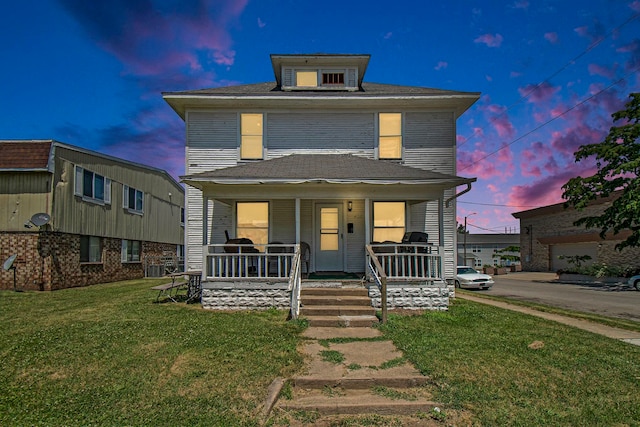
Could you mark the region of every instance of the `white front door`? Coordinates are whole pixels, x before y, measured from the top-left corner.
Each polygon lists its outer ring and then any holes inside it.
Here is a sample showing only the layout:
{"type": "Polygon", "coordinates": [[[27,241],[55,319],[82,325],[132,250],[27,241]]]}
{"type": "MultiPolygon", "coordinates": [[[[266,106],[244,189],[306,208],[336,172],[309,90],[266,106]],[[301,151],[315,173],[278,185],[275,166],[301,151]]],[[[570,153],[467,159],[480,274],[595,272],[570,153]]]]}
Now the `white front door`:
{"type": "Polygon", "coordinates": [[[316,204],[315,269],[317,271],[343,271],[343,243],[342,220],[342,204],[334,203],[316,204]]]}

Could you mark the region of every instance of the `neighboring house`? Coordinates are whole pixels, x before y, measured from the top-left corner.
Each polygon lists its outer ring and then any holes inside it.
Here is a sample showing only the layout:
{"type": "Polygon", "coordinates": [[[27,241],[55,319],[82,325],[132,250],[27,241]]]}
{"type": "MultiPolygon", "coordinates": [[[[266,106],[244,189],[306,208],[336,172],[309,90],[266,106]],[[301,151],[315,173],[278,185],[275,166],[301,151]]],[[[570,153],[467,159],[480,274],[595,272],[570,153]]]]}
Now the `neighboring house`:
{"type": "Polygon", "coordinates": [[[182,255],[184,236],[184,188],[164,171],[51,140],[25,141],[0,141],[0,257],[3,262],[13,259],[12,268],[1,270],[0,289],[14,288],[14,272],[16,289],[50,290],[145,277],[145,267],[161,262],[176,263],[182,255]]]}
{"type": "Polygon", "coordinates": [[[583,217],[601,214],[611,203],[611,199],[598,199],[582,211],[571,208],[565,208],[563,203],[556,204],[530,210],[513,213],[514,217],[520,220],[520,242],[523,271],[557,271],[570,268],[570,258],[578,256],[588,256],[592,258],[583,264],[601,263],[616,267],[635,266],[640,265],[640,248],[627,248],[622,251],[615,250],[615,245],[625,239],[629,232],[622,232],[617,235],[608,234],[603,240],[599,235],[599,229],[589,229],[575,226],[574,222],[583,217]]]}
{"type": "Polygon", "coordinates": [[[505,248],[520,246],[520,235],[512,233],[506,234],[474,234],[468,233],[466,234],[458,233],[458,265],[465,265],[479,269],[486,265],[495,266],[507,266],[520,264],[520,261],[501,258],[503,256],[509,256],[520,257],[520,251],[504,251],[505,248]]]}
{"type": "MultiPolygon", "coordinates": [[[[181,180],[187,184],[187,269],[203,270],[204,287],[225,277],[234,278],[236,274],[221,266],[226,259],[220,253],[228,239],[249,238],[259,254],[269,253],[276,241],[292,247],[280,247],[282,251],[294,250],[296,244],[307,243],[310,250],[307,272],[342,272],[360,275],[368,273],[367,245],[377,242],[401,242],[406,231],[428,233],[429,250],[439,264],[438,278],[453,277],[456,244],[455,199],[457,186],[464,185],[467,192],[476,178],[456,177],[456,119],[480,97],[475,93],[369,83],[363,81],[369,60],[369,54],[270,55],[276,81],[265,83],[166,93],[162,96],[186,123],[186,174],[181,180]]],[[[272,276],[263,271],[261,254],[246,259],[256,265],[249,268],[257,275],[272,276]]],[[[399,246],[382,250],[398,251],[399,246]]]]}

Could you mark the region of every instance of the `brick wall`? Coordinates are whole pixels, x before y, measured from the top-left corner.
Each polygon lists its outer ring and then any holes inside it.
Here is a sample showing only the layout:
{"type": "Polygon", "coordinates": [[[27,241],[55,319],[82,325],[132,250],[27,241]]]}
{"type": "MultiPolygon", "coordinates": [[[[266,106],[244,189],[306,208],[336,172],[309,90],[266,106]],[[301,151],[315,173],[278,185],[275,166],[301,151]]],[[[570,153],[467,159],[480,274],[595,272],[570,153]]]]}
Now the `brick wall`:
{"type": "Polygon", "coordinates": [[[604,203],[591,206],[580,212],[573,209],[550,209],[549,212],[523,217],[520,220],[521,233],[520,238],[521,258],[524,271],[548,271],[552,270],[551,245],[576,242],[585,243],[591,243],[597,245],[597,258],[591,262],[605,263],[611,266],[632,266],[640,264],[640,248],[628,248],[622,251],[614,250],[615,245],[624,239],[617,236],[608,236],[603,240],[598,235],[599,229],[587,229],[573,225],[575,221],[585,216],[600,215],[609,205],[604,203]]]}
{"type": "MultiPolygon", "coordinates": [[[[32,232],[14,233],[0,233],[0,255],[2,263],[12,255],[18,254],[15,262],[16,288],[23,290],[52,290],[125,280],[143,278],[144,274],[142,262],[121,263],[121,239],[102,238],[103,249],[101,263],[80,263],[80,236],[53,232],[30,233],[32,232]]],[[[166,251],[176,251],[176,245],[148,242],[142,242],[142,257],[146,254],[161,255],[166,251]]],[[[13,289],[13,271],[0,270],[0,289],[13,289]]]]}

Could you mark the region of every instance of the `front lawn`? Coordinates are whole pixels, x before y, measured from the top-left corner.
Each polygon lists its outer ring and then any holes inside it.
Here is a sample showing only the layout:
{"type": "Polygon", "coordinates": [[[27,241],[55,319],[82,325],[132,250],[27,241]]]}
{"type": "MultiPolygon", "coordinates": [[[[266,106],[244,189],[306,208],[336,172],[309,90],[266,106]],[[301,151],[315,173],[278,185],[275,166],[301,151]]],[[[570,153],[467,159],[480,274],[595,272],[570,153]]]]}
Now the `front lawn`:
{"type": "Polygon", "coordinates": [[[32,292],[0,292],[0,425],[23,426],[84,425],[179,426],[259,425],[259,414],[269,383],[276,377],[290,375],[303,364],[296,348],[302,328],[296,323],[286,322],[286,313],[275,311],[256,313],[220,313],[202,310],[198,304],[171,303],[155,304],[156,292],[149,289],[160,281],[138,280],[42,293],[32,292]]]}
{"type": "Polygon", "coordinates": [[[496,426],[517,425],[552,425],[575,426],[579,425],[640,426],[640,347],[599,336],[580,330],[534,317],[457,299],[448,312],[433,312],[418,316],[389,316],[389,322],[383,328],[384,332],[416,367],[433,379],[435,400],[444,403],[446,408],[470,413],[478,425],[496,426]]]}

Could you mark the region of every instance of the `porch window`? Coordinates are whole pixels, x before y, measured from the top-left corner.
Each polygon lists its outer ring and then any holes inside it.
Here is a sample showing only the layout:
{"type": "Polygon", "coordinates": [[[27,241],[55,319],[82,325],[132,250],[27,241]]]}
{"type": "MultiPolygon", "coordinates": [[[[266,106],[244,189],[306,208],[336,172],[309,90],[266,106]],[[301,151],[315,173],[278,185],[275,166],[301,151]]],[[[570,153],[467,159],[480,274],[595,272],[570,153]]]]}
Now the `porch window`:
{"type": "Polygon", "coordinates": [[[247,114],[241,114],[241,136],[240,155],[241,159],[254,160],[263,158],[263,115],[261,114],[245,113],[247,114]]]}
{"type": "Polygon", "coordinates": [[[268,244],[269,210],[269,202],[238,202],[236,206],[236,236],[239,238],[247,238],[257,245],[268,244]]]}
{"type": "Polygon", "coordinates": [[[98,263],[102,262],[102,242],[100,237],[94,236],[80,236],[80,263],[98,263]]]}
{"type": "Polygon", "coordinates": [[[401,242],[405,231],[405,202],[374,202],[373,210],[374,218],[373,223],[374,227],[373,234],[373,240],[377,242],[391,241],[392,242],[401,242]]]}
{"type": "Polygon", "coordinates": [[[296,71],[296,86],[301,87],[318,87],[318,72],[314,70],[315,71],[296,71]]]}
{"type": "Polygon", "coordinates": [[[402,117],[401,113],[379,113],[379,159],[402,159],[402,117]]]}

